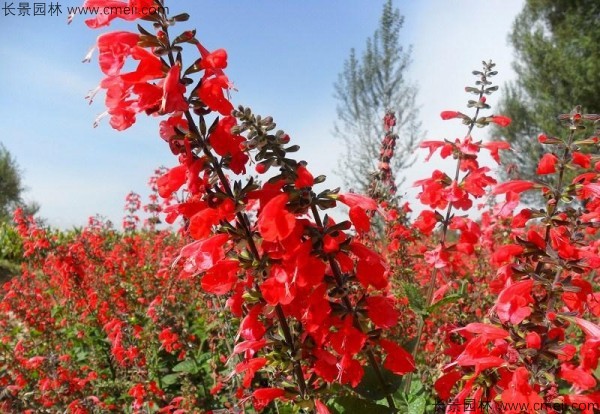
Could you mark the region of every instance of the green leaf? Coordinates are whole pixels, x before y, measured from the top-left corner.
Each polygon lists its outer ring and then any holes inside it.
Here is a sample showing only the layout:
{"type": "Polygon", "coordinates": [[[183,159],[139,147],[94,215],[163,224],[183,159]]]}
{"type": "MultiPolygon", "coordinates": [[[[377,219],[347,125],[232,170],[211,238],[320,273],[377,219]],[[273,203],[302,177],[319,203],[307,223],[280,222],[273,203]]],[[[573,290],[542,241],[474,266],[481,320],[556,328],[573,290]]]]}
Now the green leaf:
{"type": "Polygon", "coordinates": [[[428,307],[426,311],[429,313],[432,313],[444,305],[457,302],[462,296],[459,294],[451,294],[446,296],[437,302],[432,305],[428,307]]]}
{"type": "Polygon", "coordinates": [[[410,402],[408,408],[408,414],[424,414],[425,412],[426,404],[426,400],[424,396],[420,396],[410,402]]]}
{"type": "Polygon", "coordinates": [[[357,393],[366,398],[373,401],[377,401],[386,397],[387,395],[392,394],[400,387],[402,381],[402,377],[393,373],[385,368],[381,367],[381,373],[386,383],[386,390],[383,390],[373,367],[369,366],[365,368],[364,376],[357,387],[353,389],[357,393]]]}
{"type": "Polygon", "coordinates": [[[395,410],[389,407],[353,396],[342,396],[335,399],[333,403],[337,405],[337,412],[340,414],[394,414],[395,410]]]}
{"type": "Polygon", "coordinates": [[[418,396],[423,393],[423,385],[421,381],[416,378],[415,377],[411,383],[409,398],[410,401],[414,400],[414,397],[418,396]]]}
{"type": "Polygon", "coordinates": [[[402,287],[408,299],[410,308],[416,312],[420,313],[424,310],[425,306],[425,301],[423,296],[419,288],[416,284],[409,283],[405,283],[402,287]]]}
{"type": "Polygon", "coordinates": [[[178,381],[180,374],[169,374],[167,375],[166,375],[161,378],[161,382],[163,386],[169,386],[174,384],[178,381]]]}
{"type": "Polygon", "coordinates": [[[199,369],[195,362],[192,360],[184,360],[173,367],[173,372],[180,372],[192,374],[196,374],[197,373],[199,369]]]}

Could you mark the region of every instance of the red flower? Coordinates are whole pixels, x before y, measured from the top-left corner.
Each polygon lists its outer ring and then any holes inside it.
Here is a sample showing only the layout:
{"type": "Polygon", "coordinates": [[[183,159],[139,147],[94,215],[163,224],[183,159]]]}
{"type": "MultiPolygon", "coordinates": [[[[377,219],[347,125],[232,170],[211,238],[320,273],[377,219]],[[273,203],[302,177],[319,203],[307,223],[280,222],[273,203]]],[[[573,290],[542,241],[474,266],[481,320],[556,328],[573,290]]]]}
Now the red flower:
{"type": "Polygon", "coordinates": [[[495,116],[492,116],[490,121],[502,127],[506,127],[511,124],[511,119],[505,116],[499,115],[495,116]]]}
{"type": "Polygon", "coordinates": [[[445,146],[447,143],[443,141],[424,141],[418,146],[421,148],[425,148],[429,149],[429,153],[427,157],[426,156],[425,161],[429,161],[431,157],[435,152],[438,148],[445,146]]]}
{"type": "Polygon", "coordinates": [[[314,368],[315,373],[325,381],[331,383],[335,380],[339,373],[337,365],[338,363],[336,356],[329,352],[321,349],[315,349],[313,353],[316,358],[317,358],[315,363],[314,368]]]}
{"type": "Polygon", "coordinates": [[[136,47],[140,37],[138,34],[122,31],[118,31],[101,34],[97,40],[97,45],[99,52],[99,64],[102,71],[105,75],[112,76],[118,75],[124,64],[125,60],[132,52],[132,48],[136,47]]]}
{"type": "Polygon", "coordinates": [[[130,0],[126,2],[115,0],[86,0],[81,8],[94,9],[99,10],[95,18],[85,20],[86,25],[91,28],[97,28],[109,25],[112,20],[119,18],[129,21],[135,20],[144,16],[143,11],[151,10],[155,5],[154,0],[130,0]]]}
{"type": "Polygon", "coordinates": [[[435,211],[427,210],[423,210],[415,221],[413,225],[418,229],[424,234],[427,235],[431,234],[431,233],[437,224],[439,219],[438,215],[435,211]]]}
{"type": "MultiPolygon", "coordinates": [[[[195,239],[203,239],[207,237],[211,234],[212,228],[215,225],[222,219],[230,220],[235,212],[233,202],[232,200],[226,199],[216,208],[205,207],[200,209],[191,216],[188,230],[190,235],[195,239]]],[[[188,188],[190,187],[188,183],[188,188]]]]}
{"type": "Polygon", "coordinates": [[[500,266],[510,261],[515,257],[520,255],[525,250],[522,246],[515,244],[509,244],[498,247],[492,255],[490,261],[494,266],[500,266]]]}
{"type": "Polygon", "coordinates": [[[470,323],[464,327],[455,329],[452,332],[468,331],[467,332],[480,335],[484,341],[487,341],[506,338],[510,335],[507,331],[499,327],[482,323],[470,323]]]}
{"type": "Polygon", "coordinates": [[[551,174],[556,172],[556,163],[558,159],[556,155],[550,153],[546,153],[540,160],[537,168],[536,173],[540,175],[551,174]]]}
{"type": "Polygon", "coordinates": [[[416,181],[413,185],[415,187],[422,186],[422,192],[417,196],[423,204],[427,205],[434,209],[437,208],[441,209],[446,208],[448,203],[447,196],[447,191],[443,191],[453,180],[445,173],[439,170],[435,170],[429,178],[416,181]]]}
{"type": "Polygon", "coordinates": [[[443,375],[435,382],[434,387],[437,393],[441,400],[446,401],[451,399],[452,393],[452,389],[457,382],[462,378],[463,374],[459,371],[454,370],[443,375]]]}
{"type": "Polygon", "coordinates": [[[600,184],[596,183],[590,183],[586,184],[583,184],[582,190],[580,195],[578,196],[582,199],[589,198],[600,198],[600,184]]]}
{"type": "Polygon", "coordinates": [[[184,111],[188,109],[188,104],[183,95],[186,90],[185,86],[180,81],[181,64],[177,63],[171,67],[163,83],[163,91],[162,100],[160,108],[160,114],[165,114],[177,111],[184,111]]]}
{"type": "Polygon", "coordinates": [[[258,340],[262,339],[266,331],[265,326],[260,322],[258,318],[262,312],[263,306],[255,305],[242,321],[240,325],[240,335],[243,339],[248,340],[258,340]]]}
{"type": "Polygon", "coordinates": [[[530,209],[522,209],[518,214],[513,217],[512,222],[512,227],[515,228],[523,228],[529,220],[531,217],[532,213],[530,209]]]}
{"type": "Polygon", "coordinates": [[[272,266],[269,278],[261,284],[260,288],[264,298],[268,304],[272,305],[281,304],[285,305],[290,303],[294,300],[297,288],[297,284],[293,282],[292,278],[284,268],[280,266],[272,266]]]}
{"type": "Polygon", "coordinates": [[[558,252],[559,256],[564,259],[571,260],[576,260],[580,258],[579,249],[575,245],[571,243],[570,235],[567,234],[567,230],[563,227],[559,227],[551,229],[550,234],[550,238],[553,249],[558,252]]]}
{"type": "Polygon", "coordinates": [[[460,112],[456,111],[442,111],[440,115],[443,120],[447,120],[457,118],[468,118],[468,117],[460,112]]]}
{"type": "Polygon", "coordinates": [[[464,190],[475,197],[480,198],[486,194],[486,187],[496,184],[496,180],[489,176],[485,174],[491,170],[487,167],[482,167],[470,171],[470,172],[464,179],[462,186],[464,190]]]}
{"type": "Polygon", "coordinates": [[[141,405],[143,401],[146,394],[145,388],[144,388],[143,384],[138,383],[129,389],[128,394],[129,395],[135,399],[135,404],[133,405],[141,405]]]}
{"type": "Polygon", "coordinates": [[[200,63],[200,68],[213,71],[212,73],[218,72],[223,69],[227,68],[227,53],[225,49],[219,49],[212,52],[204,54],[200,63]]]}
{"type": "Polygon", "coordinates": [[[232,157],[229,166],[235,174],[245,173],[245,165],[249,159],[247,154],[242,151],[240,144],[245,141],[245,138],[240,135],[231,134],[231,129],[235,126],[237,122],[235,118],[231,116],[227,116],[220,119],[214,131],[210,134],[209,141],[216,153],[224,157],[228,156],[232,157]]]}
{"type": "Polygon", "coordinates": [[[296,171],[297,177],[294,183],[295,187],[298,188],[310,187],[314,184],[314,180],[312,174],[307,170],[305,166],[299,165],[296,171]]]}
{"type": "Polygon", "coordinates": [[[187,169],[185,165],[180,165],[171,169],[157,180],[158,192],[161,197],[166,198],[170,197],[172,193],[180,189],[185,182],[186,178],[187,169]]]}
{"type": "Polygon", "coordinates": [[[425,261],[437,269],[443,268],[449,265],[449,255],[447,251],[439,244],[434,250],[430,250],[425,252],[425,261]]]}
{"type": "Polygon", "coordinates": [[[383,339],[382,338],[379,342],[381,346],[387,354],[386,359],[384,363],[384,367],[396,374],[403,375],[415,370],[416,366],[412,355],[403,348],[394,342],[383,339]]]}
{"type": "Polygon", "coordinates": [[[519,324],[532,313],[529,304],[535,302],[531,296],[531,291],[533,287],[533,280],[525,280],[513,284],[505,288],[499,295],[495,307],[496,312],[500,320],[504,323],[509,322],[513,324],[519,324]]]}
{"type": "Polygon", "coordinates": [[[198,95],[200,98],[211,110],[216,111],[224,115],[230,115],[233,109],[233,105],[225,98],[223,90],[230,89],[229,79],[224,75],[220,75],[203,79],[200,86],[198,95]]]}
{"type": "Polygon", "coordinates": [[[499,150],[506,150],[510,149],[510,145],[508,142],[502,141],[494,141],[483,144],[482,146],[490,151],[490,154],[495,161],[499,164],[500,162],[499,154],[499,150]]]}
{"type": "Polygon", "coordinates": [[[220,261],[208,270],[202,278],[201,283],[202,288],[206,291],[218,295],[222,295],[228,293],[233,287],[237,281],[237,273],[239,269],[239,262],[235,260],[226,259],[220,261]]]}
{"type": "Polygon", "coordinates": [[[168,352],[171,353],[181,348],[181,344],[178,343],[179,337],[176,333],[172,332],[170,328],[164,328],[159,335],[159,339],[163,348],[168,352]]]}
{"type": "Polygon", "coordinates": [[[289,212],[285,206],[288,201],[288,194],[281,194],[271,199],[260,212],[257,224],[263,239],[267,241],[280,241],[288,237],[292,232],[296,224],[296,219],[295,215],[289,212]]]}
{"type": "MultiPolygon", "coordinates": [[[[132,48],[132,52],[131,54],[132,58],[140,62],[135,71],[121,75],[121,80],[127,83],[139,83],[161,78],[164,77],[163,64],[159,58],[150,51],[140,47],[132,48]]],[[[157,88],[155,85],[149,85],[157,88]]]]}
{"type": "Polygon", "coordinates": [[[281,389],[273,388],[259,388],[254,391],[252,395],[254,400],[253,404],[255,409],[259,411],[263,409],[272,401],[285,395],[285,391],[281,389]]]}
{"type": "Polygon", "coordinates": [[[235,368],[235,373],[244,373],[244,376],[242,384],[243,388],[249,388],[256,372],[267,364],[268,360],[265,358],[254,358],[245,362],[239,363],[235,368]]]}
{"type": "Polygon", "coordinates": [[[371,296],[366,299],[367,303],[367,313],[369,317],[377,327],[384,328],[390,328],[397,325],[400,313],[395,309],[393,300],[389,298],[381,296],[371,296]]]}
{"type": "Polygon", "coordinates": [[[502,401],[506,404],[504,408],[509,410],[503,413],[514,414],[520,414],[525,411],[529,414],[534,414],[538,411],[533,407],[540,407],[543,402],[543,400],[533,389],[529,383],[529,373],[527,369],[523,367],[518,367],[514,373],[512,380],[507,388],[502,394],[502,401]]]}
{"type": "Polygon", "coordinates": [[[218,234],[206,239],[193,242],[182,248],[180,253],[180,257],[187,259],[186,264],[187,269],[190,273],[206,271],[212,267],[224,257],[224,252],[223,247],[230,237],[226,234],[218,234]]]}
{"type": "Polygon", "coordinates": [[[330,412],[328,409],[320,400],[316,399],[315,402],[315,407],[317,414],[330,414],[330,412]]]}
{"type": "Polygon", "coordinates": [[[575,152],[572,153],[572,162],[577,165],[585,169],[589,169],[591,166],[591,155],[575,151],[575,152]]]}
{"type": "Polygon", "coordinates": [[[500,184],[494,187],[492,191],[492,194],[496,195],[505,193],[509,192],[520,193],[534,188],[535,184],[534,182],[523,180],[512,180],[500,184]]]}
{"type": "Polygon", "coordinates": [[[367,213],[367,211],[375,211],[378,206],[374,200],[365,196],[353,193],[349,193],[345,194],[341,194],[337,197],[340,201],[350,207],[349,216],[357,231],[362,232],[367,232],[370,228],[370,218],[367,213]]]}
{"type": "Polygon", "coordinates": [[[360,382],[364,374],[364,370],[360,362],[354,359],[353,356],[346,354],[341,359],[337,365],[339,371],[338,375],[336,379],[343,385],[349,383],[352,387],[356,387],[360,382]]]}
{"type": "Polygon", "coordinates": [[[541,339],[540,335],[536,332],[532,331],[527,334],[526,339],[526,344],[527,348],[532,349],[540,349],[541,347],[541,339]]]}
{"type": "Polygon", "coordinates": [[[489,368],[502,366],[507,361],[493,354],[493,350],[490,350],[488,346],[490,339],[485,335],[481,335],[469,340],[463,350],[457,358],[455,362],[460,366],[474,366],[477,373],[489,368]]]}
{"type": "Polygon", "coordinates": [[[332,348],[340,355],[344,355],[353,356],[359,353],[362,349],[368,337],[364,333],[353,326],[353,321],[352,317],[346,317],[343,323],[342,327],[340,327],[338,331],[332,334],[330,340],[332,348]]]}
{"type": "Polygon", "coordinates": [[[356,266],[356,275],[360,283],[366,288],[371,285],[377,289],[383,289],[387,286],[388,282],[385,274],[387,269],[384,261],[381,256],[358,242],[354,242],[350,244],[350,249],[354,255],[358,257],[358,262],[356,266]]]}
{"type": "Polygon", "coordinates": [[[593,323],[584,319],[577,317],[572,318],[578,325],[586,334],[589,339],[600,342],[600,326],[593,323]]]}
{"type": "Polygon", "coordinates": [[[579,389],[583,390],[587,390],[595,387],[597,382],[593,376],[588,372],[581,367],[574,367],[567,363],[562,363],[561,366],[559,377],[571,383],[579,389]]]}

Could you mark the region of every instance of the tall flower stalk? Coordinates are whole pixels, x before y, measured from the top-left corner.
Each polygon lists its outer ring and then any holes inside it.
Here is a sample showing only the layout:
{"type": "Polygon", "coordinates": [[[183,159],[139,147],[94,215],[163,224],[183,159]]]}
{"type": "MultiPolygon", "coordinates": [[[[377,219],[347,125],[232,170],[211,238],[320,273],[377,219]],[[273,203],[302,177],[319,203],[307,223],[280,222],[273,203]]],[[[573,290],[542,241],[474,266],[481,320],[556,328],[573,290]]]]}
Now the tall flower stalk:
{"type": "Polygon", "coordinates": [[[498,268],[495,285],[502,287],[485,323],[472,323],[455,331],[465,338],[462,349],[435,386],[443,396],[451,396],[449,389],[458,384],[458,390],[451,402],[460,405],[467,399],[473,399],[476,413],[483,413],[486,409],[505,410],[509,405],[520,404],[520,413],[551,412],[568,407],[591,414],[600,401],[597,381],[593,374],[600,357],[600,327],[585,317],[600,315],[597,304],[598,296],[593,293],[594,274],[600,263],[595,236],[598,227],[595,223],[600,203],[598,188],[598,167],[593,165],[594,157],[581,151],[583,147],[596,145],[598,137],[590,134],[586,122],[600,119],[597,114],[582,114],[577,106],[570,114],[562,114],[559,118],[568,131],[565,138],[540,136],[538,141],[552,149],[540,159],[537,170],[539,181],[515,180],[496,185],[493,194],[506,194],[507,201],[500,215],[512,221],[512,243],[499,247],[490,259],[498,268]],[[514,215],[521,192],[540,190],[546,205],[543,209],[524,208],[514,215]],[[566,180],[568,169],[575,172],[574,179],[566,180]],[[578,349],[571,341],[577,337],[582,344],[578,349]]]}
{"type": "MultiPolygon", "coordinates": [[[[423,141],[419,147],[430,149],[426,161],[439,149],[443,159],[452,156],[457,162],[452,177],[439,170],[435,170],[430,178],[417,181],[414,186],[420,186],[422,190],[418,197],[423,204],[431,208],[422,211],[414,224],[426,235],[430,235],[439,224],[441,225],[437,246],[425,252],[424,259],[432,268],[429,279],[426,285],[425,309],[430,308],[433,304],[435,290],[440,276],[448,281],[448,272],[453,269],[455,256],[472,254],[480,236],[480,229],[477,223],[465,216],[456,215],[455,210],[469,211],[473,204],[473,200],[485,196],[487,188],[497,181],[488,174],[491,170],[487,167],[480,167],[477,160],[477,155],[482,148],[490,151],[495,160],[499,161],[498,150],[508,148],[507,144],[500,142],[483,143],[473,140],[472,133],[475,126],[484,127],[491,123],[506,126],[511,122],[508,118],[500,116],[485,116],[480,114],[482,110],[490,109],[485,97],[499,89],[489,80],[498,73],[493,70],[495,64],[491,62],[483,62],[483,70],[472,72],[478,79],[475,87],[465,87],[466,91],[477,96],[477,100],[469,100],[467,107],[476,109],[472,117],[457,111],[442,111],[441,116],[443,120],[459,119],[467,126],[467,131],[463,139],[439,141],[423,141]],[[449,230],[455,230],[459,233],[456,242],[448,242],[449,230]]],[[[414,348],[412,354],[414,358],[420,350],[425,322],[426,313],[418,322],[414,348]]],[[[408,374],[405,383],[405,393],[409,392],[411,388],[412,375],[408,374]]]]}
{"type": "MultiPolygon", "coordinates": [[[[348,231],[353,227],[359,235],[370,230],[370,211],[377,210],[377,203],[368,197],[325,189],[317,193],[312,188],[326,180],[324,176],[314,177],[304,161],[297,161],[290,157],[298,148],[283,131],[276,131],[272,118],[254,115],[249,108],[232,106],[227,93],[231,85],[224,71],[227,65],[227,52],[222,49],[210,52],[190,30],[173,37],[173,25],[188,18],[186,13],[169,18],[161,7],[157,14],[145,17],[154,23],[155,33],[138,26],[139,33],[115,32],[101,35],[98,40],[101,68],[107,76],[99,86],[107,90],[107,112],[115,129],[127,129],[140,111],[168,117],[161,122],[160,134],[180,163],[157,180],[158,193],[165,198],[185,187],[186,200],[165,209],[168,223],[182,216],[189,234],[194,241],[183,248],[180,255],[185,275],[199,275],[204,291],[226,297],[229,310],[240,322],[233,354],[241,357],[232,374],[243,376],[237,394],[240,406],[250,401],[259,410],[274,400],[287,401],[322,414],[328,412],[326,402],[336,395],[328,385],[334,382],[347,386],[345,400],[334,400],[337,405],[365,396],[360,387],[366,370],[373,370],[378,399],[385,398],[390,409],[395,407],[390,375],[403,375],[415,368],[411,355],[381,330],[396,324],[399,316],[393,299],[384,294],[388,286],[386,263],[381,256],[355,239],[348,231]],[[339,201],[350,208],[350,221],[336,222],[322,211],[334,207],[339,201]],[[259,175],[271,175],[262,186],[257,180],[232,180],[228,174],[242,175],[252,162],[259,175]],[[183,54],[185,45],[191,46],[200,56],[184,69],[183,54]],[[123,62],[131,57],[141,62],[135,71],[122,74],[123,62]],[[256,220],[247,210],[258,208],[256,220]]],[[[363,399],[361,404],[378,405],[363,399]]]]}

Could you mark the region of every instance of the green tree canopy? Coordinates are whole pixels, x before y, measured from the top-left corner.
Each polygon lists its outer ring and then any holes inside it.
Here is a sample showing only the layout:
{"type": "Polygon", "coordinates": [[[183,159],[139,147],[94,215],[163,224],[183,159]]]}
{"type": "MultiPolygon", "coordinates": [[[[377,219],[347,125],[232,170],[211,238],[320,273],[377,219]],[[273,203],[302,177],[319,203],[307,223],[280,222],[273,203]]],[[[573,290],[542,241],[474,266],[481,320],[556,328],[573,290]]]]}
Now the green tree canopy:
{"type": "Polygon", "coordinates": [[[22,203],[22,199],[23,185],[22,187],[20,172],[15,160],[5,147],[0,144],[0,220],[4,220],[8,218],[13,209],[18,205],[22,203]]]}
{"type": "Polygon", "coordinates": [[[21,176],[21,172],[15,160],[8,150],[0,143],[0,221],[10,220],[12,213],[16,207],[21,207],[25,209],[28,214],[34,214],[40,207],[35,203],[26,204],[22,197],[25,188],[22,183],[21,176]]]}
{"type": "Polygon", "coordinates": [[[418,111],[415,103],[417,88],[406,80],[405,73],[411,61],[411,48],[406,49],[401,45],[400,33],[404,20],[398,9],[394,8],[392,0],[388,0],[384,6],[379,26],[372,37],[367,39],[366,48],[359,57],[353,48],[335,85],[335,96],[338,101],[337,109],[338,121],[335,126],[335,134],[345,142],[345,152],[339,162],[341,174],[345,184],[358,191],[366,192],[371,180],[371,174],[376,171],[382,141],[385,135],[382,119],[388,111],[394,112],[397,121],[396,131],[399,136],[396,153],[392,161],[392,168],[396,173],[410,165],[415,143],[419,137],[420,122],[418,120],[418,111]]]}
{"type": "Polygon", "coordinates": [[[583,112],[597,113],[600,109],[600,17],[600,3],[596,0],[527,0],[524,8],[515,20],[510,38],[516,53],[516,60],[513,65],[518,77],[509,87],[499,106],[499,112],[512,118],[514,122],[502,133],[511,144],[515,151],[505,154],[505,161],[517,167],[512,169],[519,177],[530,178],[534,176],[538,159],[543,150],[537,139],[538,134],[563,135],[557,116],[563,113],[568,113],[577,105],[581,105],[583,112]]]}

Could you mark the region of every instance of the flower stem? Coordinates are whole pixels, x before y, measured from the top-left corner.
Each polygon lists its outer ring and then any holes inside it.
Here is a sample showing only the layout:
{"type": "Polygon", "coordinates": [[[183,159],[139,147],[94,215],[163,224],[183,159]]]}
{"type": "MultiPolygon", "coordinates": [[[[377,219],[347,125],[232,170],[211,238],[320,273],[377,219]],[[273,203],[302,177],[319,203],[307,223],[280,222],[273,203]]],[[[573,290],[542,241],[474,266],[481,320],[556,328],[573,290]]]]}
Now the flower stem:
{"type": "MultiPolygon", "coordinates": [[[[299,388],[300,396],[304,399],[307,394],[307,388],[300,361],[296,357],[297,351],[293,337],[285,314],[279,303],[275,308],[276,315],[283,331],[286,344],[289,349],[290,355],[294,368],[294,375],[299,388]]],[[[211,164],[213,169],[218,177],[223,189],[229,198],[234,199],[234,195],[228,180],[221,166],[206,144],[200,131],[193,118],[189,109],[183,112],[191,131],[198,139],[199,146],[211,164]]],[[[244,238],[258,262],[262,261],[254,240],[253,234],[248,224],[249,220],[246,214],[241,212],[237,212],[236,217],[238,223],[244,231],[244,238]]],[[[168,31],[168,24],[163,24],[162,28],[165,35],[165,41],[169,49],[168,52],[169,61],[171,65],[175,64],[173,53],[170,47],[170,43],[168,31]]]]}

